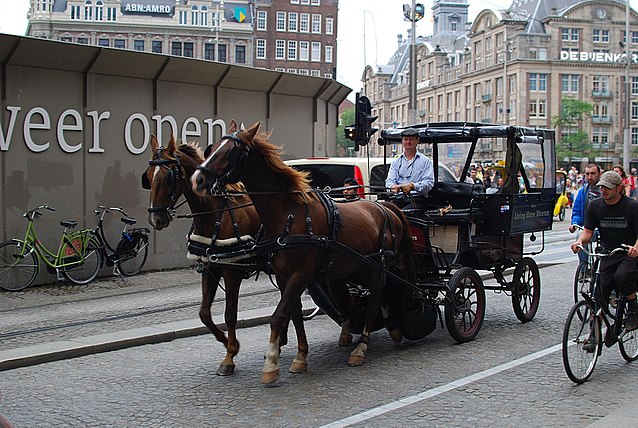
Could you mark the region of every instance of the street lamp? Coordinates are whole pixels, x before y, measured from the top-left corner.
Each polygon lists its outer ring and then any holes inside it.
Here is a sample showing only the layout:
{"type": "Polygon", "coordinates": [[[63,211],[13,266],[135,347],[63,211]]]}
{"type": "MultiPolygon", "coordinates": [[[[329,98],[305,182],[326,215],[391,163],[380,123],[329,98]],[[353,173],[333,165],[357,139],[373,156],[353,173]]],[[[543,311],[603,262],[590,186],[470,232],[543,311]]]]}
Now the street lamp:
{"type": "Polygon", "coordinates": [[[424,14],[424,5],[420,3],[416,4],[416,0],[412,0],[411,8],[406,4],[403,5],[404,16],[411,22],[410,64],[409,96],[408,113],[408,119],[410,125],[416,123],[416,34],[415,25],[417,21],[423,18],[424,14]]]}
{"type": "Polygon", "coordinates": [[[631,61],[629,44],[630,46],[630,36],[629,27],[630,11],[629,0],[626,0],[626,11],[625,34],[625,53],[626,57],[625,68],[625,83],[624,87],[625,91],[625,113],[623,143],[623,166],[626,171],[630,171],[630,120],[631,116],[630,93],[631,88],[630,83],[630,71],[631,61]]]}

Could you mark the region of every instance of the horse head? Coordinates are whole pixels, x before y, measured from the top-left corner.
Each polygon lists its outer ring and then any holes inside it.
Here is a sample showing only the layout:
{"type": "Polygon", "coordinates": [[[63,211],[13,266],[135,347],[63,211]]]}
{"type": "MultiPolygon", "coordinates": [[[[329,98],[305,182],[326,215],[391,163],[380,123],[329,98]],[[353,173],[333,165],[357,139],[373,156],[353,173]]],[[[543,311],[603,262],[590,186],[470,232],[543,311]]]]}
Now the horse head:
{"type": "Polygon", "coordinates": [[[178,199],[183,194],[185,187],[185,174],[179,158],[176,154],[176,143],[173,135],[165,148],[158,143],[157,138],[153,135],[151,139],[152,153],[148,169],[141,175],[142,187],[150,191],[150,204],[148,210],[149,214],[148,221],[156,230],[160,230],[168,226],[173,216],[173,212],[178,199]]]}
{"type": "Polygon", "coordinates": [[[215,144],[208,146],[204,154],[206,160],[197,167],[197,171],[190,177],[193,191],[201,195],[208,194],[220,193],[226,184],[240,182],[245,163],[250,151],[250,145],[260,126],[259,122],[246,130],[237,130],[237,123],[232,120],[227,133],[215,144]]]}

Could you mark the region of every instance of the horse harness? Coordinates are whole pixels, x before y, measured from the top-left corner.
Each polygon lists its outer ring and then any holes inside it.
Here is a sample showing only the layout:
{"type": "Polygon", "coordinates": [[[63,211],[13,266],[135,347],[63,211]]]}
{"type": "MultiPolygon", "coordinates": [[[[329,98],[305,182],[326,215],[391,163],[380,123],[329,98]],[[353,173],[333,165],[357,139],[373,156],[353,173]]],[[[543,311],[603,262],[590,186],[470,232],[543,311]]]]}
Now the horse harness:
{"type": "Polygon", "coordinates": [[[165,148],[161,146],[158,147],[154,156],[149,162],[149,167],[142,173],[141,180],[142,189],[151,190],[151,183],[148,178],[148,173],[151,168],[156,167],[165,168],[168,170],[167,177],[168,184],[171,189],[171,198],[169,204],[165,206],[146,208],[149,213],[166,211],[171,218],[176,207],[175,205],[179,197],[177,186],[178,181],[183,178],[179,158],[166,159],[162,157],[162,153],[165,148]]]}

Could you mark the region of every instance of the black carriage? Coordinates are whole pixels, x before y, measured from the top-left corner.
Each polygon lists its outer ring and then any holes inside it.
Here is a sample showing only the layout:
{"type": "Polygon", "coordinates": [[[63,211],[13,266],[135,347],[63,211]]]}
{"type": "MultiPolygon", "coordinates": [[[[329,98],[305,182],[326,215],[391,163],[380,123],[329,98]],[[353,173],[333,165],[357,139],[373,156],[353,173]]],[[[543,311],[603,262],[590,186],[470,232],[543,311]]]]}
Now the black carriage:
{"type": "MultiPolygon", "coordinates": [[[[458,318],[464,311],[471,312],[482,318],[484,311],[484,289],[504,292],[511,296],[514,312],[521,322],[530,321],[536,314],[540,297],[540,277],[537,265],[524,251],[524,238],[527,233],[533,241],[536,233],[551,230],[555,197],[554,131],[545,129],[461,123],[440,123],[415,126],[419,131],[419,142],[424,144],[435,165],[435,183],[427,197],[427,210],[408,213],[419,261],[418,286],[425,289],[431,288],[432,284],[442,284],[448,295],[446,302],[446,318],[450,332],[458,341],[474,335],[478,331],[463,332],[462,324],[455,330],[451,324],[452,318],[458,318]],[[439,181],[436,175],[442,163],[460,177],[456,182],[439,181]],[[468,178],[470,169],[482,166],[486,175],[493,171],[494,177],[483,177],[483,185],[468,178]],[[484,286],[476,270],[489,271],[497,281],[496,285],[484,286]],[[488,164],[481,158],[487,154],[492,160],[495,153],[503,159],[488,164]],[[505,270],[514,268],[510,281],[506,278],[505,270]],[[474,284],[469,290],[460,290],[467,283],[474,284]],[[502,178],[502,186],[498,186],[498,178],[502,178]]],[[[386,145],[401,142],[401,129],[389,129],[383,131],[379,142],[386,145]]],[[[477,319],[475,327],[481,327],[477,319]]]]}

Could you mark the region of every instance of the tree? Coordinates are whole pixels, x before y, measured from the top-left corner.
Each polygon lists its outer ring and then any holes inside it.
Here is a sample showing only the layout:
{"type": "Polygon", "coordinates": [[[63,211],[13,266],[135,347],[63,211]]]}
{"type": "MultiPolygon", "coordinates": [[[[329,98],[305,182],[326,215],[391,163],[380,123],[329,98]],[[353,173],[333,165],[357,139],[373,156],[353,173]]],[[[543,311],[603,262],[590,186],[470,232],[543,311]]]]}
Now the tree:
{"type": "Polygon", "coordinates": [[[570,164],[573,157],[591,157],[598,154],[598,150],[592,148],[589,136],[586,132],[582,130],[582,122],[585,117],[589,117],[593,111],[594,107],[587,102],[571,98],[563,98],[561,101],[561,109],[559,114],[552,117],[552,123],[558,130],[557,134],[561,137],[556,149],[557,159],[570,158],[570,164]],[[566,133],[561,133],[561,128],[568,128],[566,133]],[[572,128],[576,128],[576,132],[572,133],[572,128]]]}
{"type": "Polygon", "coordinates": [[[340,123],[336,130],[336,140],[337,156],[353,156],[354,146],[354,141],[349,140],[345,138],[345,134],[344,130],[345,126],[348,126],[355,123],[355,108],[353,107],[343,111],[340,118],[340,123]]]}

